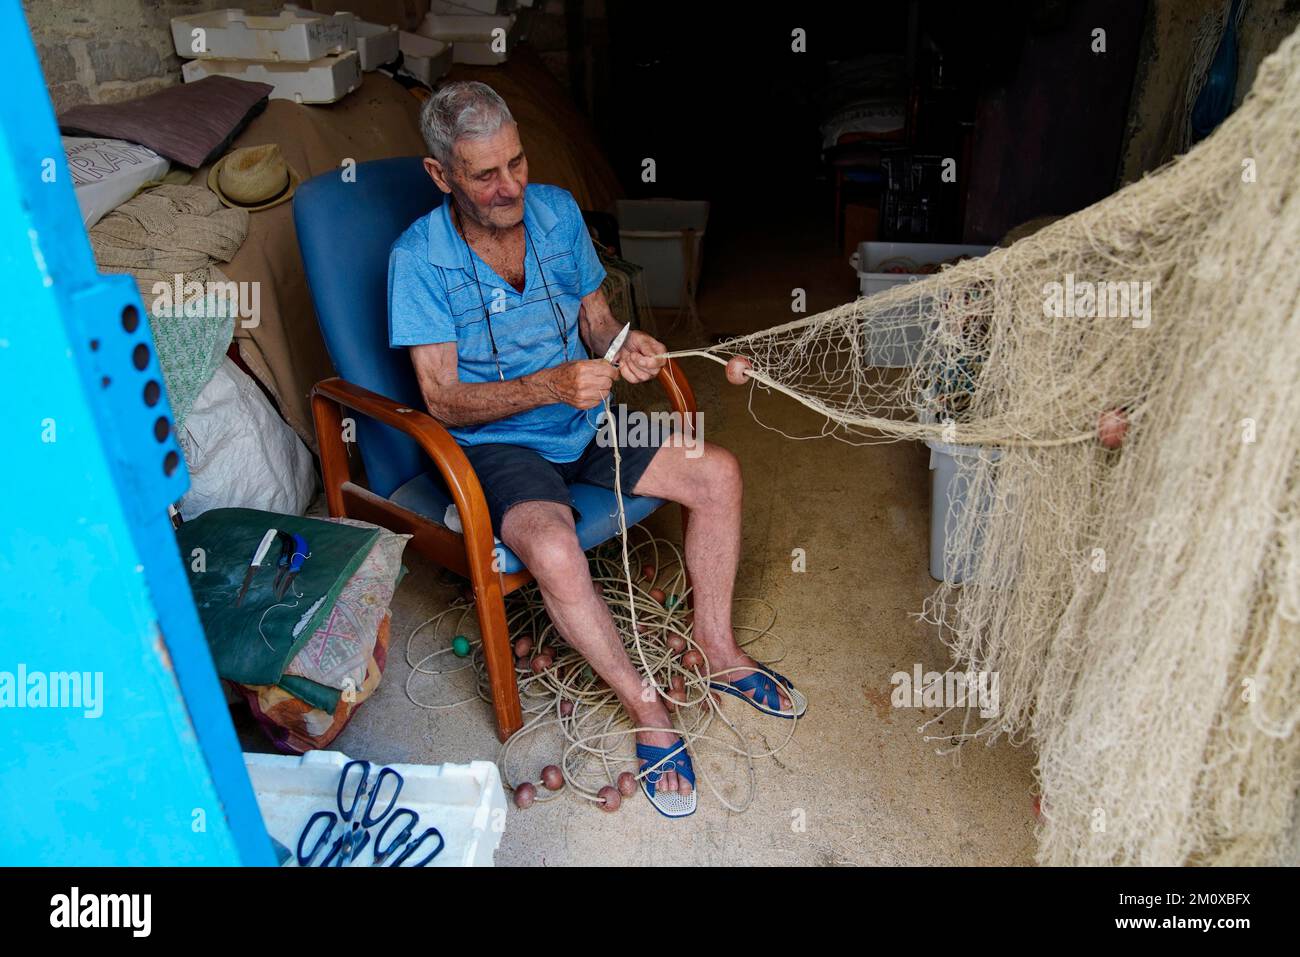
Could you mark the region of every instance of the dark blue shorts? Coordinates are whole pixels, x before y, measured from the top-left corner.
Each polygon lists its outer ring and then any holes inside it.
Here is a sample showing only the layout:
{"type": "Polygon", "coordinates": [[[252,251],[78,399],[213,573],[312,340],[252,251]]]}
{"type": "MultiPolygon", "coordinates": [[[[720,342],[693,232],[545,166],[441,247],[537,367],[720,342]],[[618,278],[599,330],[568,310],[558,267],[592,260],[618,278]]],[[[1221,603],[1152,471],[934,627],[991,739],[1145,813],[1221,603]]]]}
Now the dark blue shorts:
{"type": "MultiPolygon", "coordinates": [[[[615,482],[614,449],[593,439],[578,458],[570,463],[552,463],[534,450],[507,444],[485,444],[462,447],[483,488],[495,532],[499,537],[503,516],[512,506],[529,501],[551,501],[570,506],[578,517],[567,488],[571,484],[580,482],[613,490],[615,482]]],[[[630,495],[660,447],[655,443],[620,448],[620,482],[623,495],[630,495]]]]}

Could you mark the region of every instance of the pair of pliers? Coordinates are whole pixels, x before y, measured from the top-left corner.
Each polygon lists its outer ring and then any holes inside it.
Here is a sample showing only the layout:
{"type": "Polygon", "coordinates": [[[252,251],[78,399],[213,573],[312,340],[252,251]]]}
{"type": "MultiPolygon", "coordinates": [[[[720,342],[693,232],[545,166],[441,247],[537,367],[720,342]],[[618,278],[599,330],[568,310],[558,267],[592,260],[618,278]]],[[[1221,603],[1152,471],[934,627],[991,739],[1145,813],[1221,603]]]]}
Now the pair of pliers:
{"type": "Polygon", "coordinates": [[[288,592],[310,554],[306,540],[300,534],[277,531],[281,544],[281,550],[277,565],[277,571],[273,585],[275,597],[279,600],[288,592]]]}

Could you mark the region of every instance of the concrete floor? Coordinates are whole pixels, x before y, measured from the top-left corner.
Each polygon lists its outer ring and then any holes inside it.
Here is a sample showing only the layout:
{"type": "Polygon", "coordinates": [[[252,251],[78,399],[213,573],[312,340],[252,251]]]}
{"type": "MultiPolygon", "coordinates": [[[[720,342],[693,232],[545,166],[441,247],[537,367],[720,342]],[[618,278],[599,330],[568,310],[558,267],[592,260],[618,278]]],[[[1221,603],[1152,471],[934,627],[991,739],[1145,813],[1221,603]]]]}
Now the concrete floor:
{"type": "MultiPolygon", "coordinates": [[[[912,442],[856,448],[830,439],[795,443],[758,425],[746,409],[747,389],[727,386],[718,365],[689,359],[686,372],[697,383],[712,377],[721,385],[699,390],[722,404],[716,420],[705,406],[705,436],[732,449],[743,463],[746,480],[744,554],[737,584],[738,596],[762,596],[779,611],[776,629],[788,646],[780,666],[810,698],[809,714],[784,752],[757,765],[758,794],[744,814],[727,813],[705,790],[694,817],[674,822],[661,817],[638,794],[613,815],[568,796],[519,812],[511,806],[497,862],[512,865],[614,864],[673,865],[775,864],[836,865],[1031,864],[1034,850],[1030,748],[966,746],[959,766],[916,732],[931,712],[890,707],[890,676],[897,671],[943,670],[949,660],[932,630],[914,618],[934,584],[928,575],[928,487],[926,449],[912,442]],[[791,571],[791,551],[806,550],[806,573],[791,571]]],[[[770,223],[762,230],[710,231],[699,310],[709,333],[735,334],[788,321],[792,287],[807,289],[810,314],[853,298],[857,279],[820,230],[770,223]]],[[[414,626],[446,606],[457,590],[417,555],[407,554],[411,572],[396,595],[388,669],[380,689],[360,710],[334,747],[376,761],[438,763],[494,758],[497,746],[487,705],[476,701],[449,711],[420,711],[405,698],[405,638],[414,626]]],[[[788,399],[758,396],[754,408],[762,420],[792,434],[816,433],[816,417],[788,399]]],[[[788,726],[728,698],[723,707],[746,733],[780,741],[788,726]]],[[[470,689],[452,680],[450,686],[419,685],[422,697],[456,701],[470,689]]],[[[656,533],[677,538],[676,510],[665,510],[652,519],[656,533]]],[[[560,756],[539,739],[528,759],[539,768],[560,756]]],[[[960,714],[945,717],[949,729],[960,724],[960,714]]],[[[726,767],[705,755],[706,766],[726,767]]]]}

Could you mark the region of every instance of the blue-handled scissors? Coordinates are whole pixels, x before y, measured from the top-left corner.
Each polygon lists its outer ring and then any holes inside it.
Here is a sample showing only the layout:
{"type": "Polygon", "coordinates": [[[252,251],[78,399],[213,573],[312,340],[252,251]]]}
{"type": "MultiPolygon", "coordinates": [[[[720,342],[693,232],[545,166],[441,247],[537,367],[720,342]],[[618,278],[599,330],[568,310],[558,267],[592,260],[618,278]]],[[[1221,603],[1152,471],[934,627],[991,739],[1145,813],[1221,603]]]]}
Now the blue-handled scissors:
{"type": "Polygon", "coordinates": [[[385,860],[399,848],[408,842],[419,819],[419,815],[414,811],[408,808],[399,808],[388,817],[375,840],[375,847],[373,857],[372,866],[382,866],[385,860]],[[401,819],[407,821],[389,843],[385,846],[385,838],[393,824],[401,819]]]}
{"type": "Polygon", "coordinates": [[[435,827],[427,827],[414,841],[410,842],[398,857],[392,863],[391,867],[402,867],[405,863],[424,843],[429,837],[436,837],[437,845],[432,852],[416,863],[408,866],[415,868],[422,868],[426,866],[441,853],[445,846],[445,841],[439,830],[435,827]]]}
{"type": "MultiPolygon", "coordinates": [[[[327,810],[319,810],[312,814],[302,832],[297,845],[297,862],[300,867],[310,867],[319,851],[330,842],[339,819],[334,812],[327,810]],[[320,832],[310,850],[305,852],[304,847],[310,834],[318,821],[326,822],[325,826],[320,832]]],[[[327,867],[338,851],[337,841],[321,865],[327,867]]]]}
{"type": "Polygon", "coordinates": [[[360,818],[361,827],[368,828],[374,826],[388,816],[395,806],[404,784],[403,776],[393,768],[386,766],[382,768],[371,786],[369,778],[371,766],[367,760],[352,760],[345,765],[339,779],[337,794],[337,801],[342,821],[352,821],[363,798],[367,799],[360,818]],[[391,776],[396,782],[387,804],[379,815],[373,813],[376,802],[383,790],[385,779],[391,776]],[[357,768],[360,774],[350,800],[345,801],[345,791],[350,790],[349,777],[353,768],[357,768]]]}
{"type": "MultiPolygon", "coordinates": [[[[404,784],[402,774],[390,767],[383,767],[371,785],[370,762],[362,760],[353,760],[345,764],[340,775],[336,792],[336,810],[320,810],[313,813],[300,835],[297,847],[297,860],[300,867],[312,866],[316,857],[325,846],[330,848],[320,866],[343,866],[357,858],[370,840],[369,829],[384,820],[393,811],[404,784]],[[384,780],[391,777],[395,781],[391,795],[382,811],[376,815],[373,810],[384,788],[384,780]],[[335,838],[335,829],[342,822],[343,832],[335,838]],[[316,836],[308,851],[307,846],[314,831],[316,836]]],[[[399,834],[401,842],[405,842],[414,826],[413,820],[404,834],[399,834]]],[[[385,858],[399,842],[395,839],[384,854],[385,858]]],[[[382,839],[388,828],[386,824],[380,835],[382,839]]]]}

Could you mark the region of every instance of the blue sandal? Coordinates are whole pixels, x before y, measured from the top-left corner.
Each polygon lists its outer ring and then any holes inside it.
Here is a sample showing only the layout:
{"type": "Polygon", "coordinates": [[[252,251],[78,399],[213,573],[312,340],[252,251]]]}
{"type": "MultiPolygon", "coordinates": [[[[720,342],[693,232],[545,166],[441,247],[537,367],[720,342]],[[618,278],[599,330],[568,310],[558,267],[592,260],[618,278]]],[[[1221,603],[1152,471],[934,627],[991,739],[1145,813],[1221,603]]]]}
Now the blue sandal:
{"type": "Polygon", "coordinates": [[[807,698],[796,690],[788,678],[759,664],[752,674],[733,682],[710,682],[711,689],[739,698],[764,714],[787,719],[801,718],[807,712],[807,698]],[[780,711],[781,702],[777,684],[778,680],[792,702],[793,712],[780,711]]]}
{"type": "Polygon", "coordinates": [[[678,818],[693,815],[697,806],[696,780],[691,759],[685,748],[685,741],[679,737],[673,745],[662,747],[637,743],[636,756],[641,762],[640,771],[647,772],[638,778],[641,788],[657,811],[665,817],[678,818]],[[656,792],[656,786],[662,775],[669,772],[675,772],[691,783],[692,789],[689,795],[684,796],[677,792],[656,792]]]}

